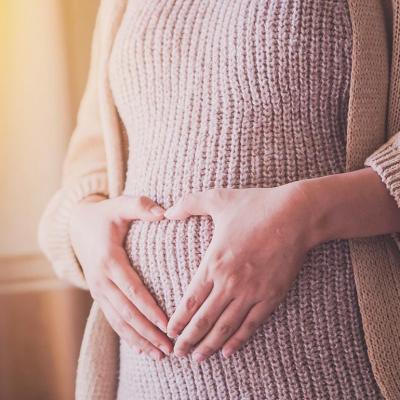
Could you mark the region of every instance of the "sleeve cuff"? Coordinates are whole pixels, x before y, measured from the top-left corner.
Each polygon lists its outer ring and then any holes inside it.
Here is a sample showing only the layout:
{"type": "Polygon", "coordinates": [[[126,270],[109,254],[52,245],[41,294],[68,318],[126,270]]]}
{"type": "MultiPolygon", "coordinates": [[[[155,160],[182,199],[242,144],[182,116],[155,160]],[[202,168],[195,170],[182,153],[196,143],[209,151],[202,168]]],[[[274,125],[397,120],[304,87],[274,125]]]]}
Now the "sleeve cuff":
{"type": "Polygon", "coordinates": [[[396,201],[396,202],[400,209],[400,148],[396,145],[394,141],[388,141],[368,157],[364,162],[364,166],[369,166],[379,175],[389,191],[396,201]]]}
{"type": "Polygon", "coordinates": [[[83,177],[78,181],[63,187],[52,196],[40,219],[38,229],[38,240],[39,246],[51,263],[55,271],[56,275],[74,285],[83,289],[88,289],[87,284],[82,269],[73,249],[69,235],[69,221],[71,212],[74,205],[88,195],[97,193],[108,197],[108,190],[107,175],[104,173],[98,173],[83,177]]]}
{"type": "MultiPolygon", "coordinates": [[[[400,209],[400,148],[398,144],[399,139],[398,138],[399,135],[395,135],[380,147],[365,160],[364,166],[369,166],[378,174],[390,193],[394,198],[400,209]]],[[[400,232],[390,234],[390,235],[400,250],[400,232]]]]}

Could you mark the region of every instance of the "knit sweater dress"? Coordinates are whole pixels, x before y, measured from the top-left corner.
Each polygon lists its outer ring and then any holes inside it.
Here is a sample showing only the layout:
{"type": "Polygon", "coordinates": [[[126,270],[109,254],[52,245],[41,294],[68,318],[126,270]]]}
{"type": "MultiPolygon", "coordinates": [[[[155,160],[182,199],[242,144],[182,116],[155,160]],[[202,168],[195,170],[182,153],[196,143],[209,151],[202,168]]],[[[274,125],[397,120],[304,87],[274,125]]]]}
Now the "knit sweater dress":
{"type": "MultiPolygon", "coordinates": [[[[345,172],[346,122],[351,66],[352,32],[347,0],[152,0],[146,1],[130,0],[113,46],[109,70],[112,93],[127,133],[129,154],[124,194],[149,196],[164,207],[169,207],[185,193],[216,188],[272,187],[297,180],[345,172]]],[[[135,353],[121,340],[118,400],[183,399],[382,399],[371,370],[363,334],[347,240],[334,240],[317,246],[309,252],[298,276],[284,300],[241,349],[226,360],[219,351],[200,364],[188,357],[180,358],[172,355],[159,362],[135,353]]],[[[168,316],[172,315],[193,276],[212,237],[213,225],[211,217],[201,216],[182,221],[132,222],[125,244],[132,265],[168,316]]]]}

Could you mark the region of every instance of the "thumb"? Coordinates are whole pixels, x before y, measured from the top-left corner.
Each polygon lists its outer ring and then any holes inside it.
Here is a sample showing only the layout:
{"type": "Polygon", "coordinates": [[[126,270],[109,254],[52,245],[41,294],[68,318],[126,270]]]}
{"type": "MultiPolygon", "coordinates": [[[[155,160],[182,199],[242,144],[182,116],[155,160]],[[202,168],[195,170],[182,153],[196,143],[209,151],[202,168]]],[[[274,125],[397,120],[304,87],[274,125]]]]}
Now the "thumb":
{"type": "Polygon", "coordinates": [[[169,219],[185,219],[192,215],[210,215],[210,196],[208,191],[204,192],[198,192],[190,193],[186,194],[179,199],[176,203],[165,211],[164,216],[169,219]]]}
{"type": "Polygon", "coordinates": [[[135,196],[123,195],[116,198],[116,204],[113,204],[119,217],[127,220],[138,219],[149,221],[154,221],[162,219],[164,216],[164,208],[163,208],[150,198],[146,196],[135,196]]]}

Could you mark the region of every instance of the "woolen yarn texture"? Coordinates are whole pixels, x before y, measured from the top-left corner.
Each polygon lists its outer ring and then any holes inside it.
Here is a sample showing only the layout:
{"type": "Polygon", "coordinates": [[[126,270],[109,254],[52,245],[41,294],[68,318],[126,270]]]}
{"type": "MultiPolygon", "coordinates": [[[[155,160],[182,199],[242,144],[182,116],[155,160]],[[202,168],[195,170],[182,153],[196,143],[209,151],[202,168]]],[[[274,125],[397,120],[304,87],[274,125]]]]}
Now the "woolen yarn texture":
{"type": "MultiPolygon", "coordinates": [[[[298,180],[344,172],[346,159],[346,122],[351,70],[352,32],[347,0],[318,2],[311,0],[286,2],[213,0],[155,2],[143,8],[138,1],[129,1],[113,46],[110,61],[110,79],[113,96],[127,132],[129,153],[124,195],[145,195],[168,208],[185,193],[216,188],[272,187],[298,180]]],[[[200,364],[187,357],[169,356],[158,362],[146,356],[136,354],[124,341],[120,342],[118,399],[210,400],[225,399],[382,399],[373,376],[363,335],[348,241],[333,241],[317,247],[309,253],[298,278],[283,302],[241,349],[227,360],[218,352],[200,364]]],[[[186,221],[133,222],[127,236],[126,247],[131,263],[162,308],[171,316],[190,282],[212,238],[213,228],[210,217],[193,217],[186,221]]]]}
{"type": "MultiPolygon", "coordinates": [[[[79,261],[74,254],[68,232],[68,225],[72,207],[88,194],[100,193],[111,198],[123,194],[126,178],[128,151],[126,130],[120,120],[111,91],[108,73],[111,49],[127,5],[127,0],[101,0],[93,40],[89,77],[79,111],[77,124],[70,141],[63,166],[63,175],[60,187],[50,200],[41,218],[38,233],[39,244],[58,275],[77,287],[88,289],[79,261]]],[[[346,137],[346,171],[359,169],[366,165],[371,166],[378,174],[400,207],[400,106],[400,67],[400,47],[399,0],[348,0],[352,29],[352,61],[346,137]]],[[[375,378],[385,399],[400,399],[400,370],[398,366],[400,357],[400,257],[398,234],[361,239],[351,239],[349,244],[358,299],[368,354],[375,378]]],[[[77,373],[76,399],[115,399],[118,386],[119,340],[95,301],[88,319],[82,344],[77,373]]]]}

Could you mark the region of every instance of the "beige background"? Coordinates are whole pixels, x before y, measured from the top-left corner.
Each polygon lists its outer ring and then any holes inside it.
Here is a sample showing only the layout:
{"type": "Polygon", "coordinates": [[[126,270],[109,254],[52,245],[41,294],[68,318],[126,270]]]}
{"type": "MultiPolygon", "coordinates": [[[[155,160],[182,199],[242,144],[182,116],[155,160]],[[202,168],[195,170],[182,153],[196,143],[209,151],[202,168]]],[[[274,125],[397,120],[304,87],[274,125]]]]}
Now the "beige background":
{"type": "Polygon", "coordinates": [[[89,294],[67,286],[55,278],[49,264],[40,253],[37,242],[37,223],[45,205],[59,185],[61,166],[68,140],[74,126],[78,106],[86,80],[94,20],[99,0],[80,1],[76,0],[0,0],[0,180],[1,184],[0,215],[0,399],[73,399],[73,385],[77,358],[82,333],[90,302],[89,294]]]}

